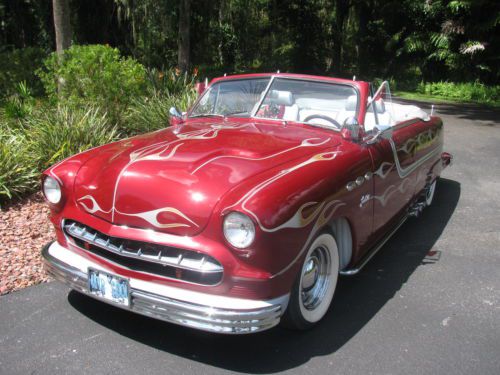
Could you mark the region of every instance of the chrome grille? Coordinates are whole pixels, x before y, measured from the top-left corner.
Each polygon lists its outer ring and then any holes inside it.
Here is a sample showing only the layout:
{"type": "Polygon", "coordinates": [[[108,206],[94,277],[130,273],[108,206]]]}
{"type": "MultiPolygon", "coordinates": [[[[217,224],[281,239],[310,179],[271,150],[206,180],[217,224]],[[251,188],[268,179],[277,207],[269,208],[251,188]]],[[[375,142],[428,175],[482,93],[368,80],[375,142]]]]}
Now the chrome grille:
{"type": "Polygon", "coordinates": [[[65,220],[63,226],[65,234],[79,247],[127,268],[205,285],[215,285],[221,281],[223,273],[223,268],[219,262],[208,255],[192,251],[150,243],[114,237],[109,236],[85,225],[71,220],[65,220]]]}

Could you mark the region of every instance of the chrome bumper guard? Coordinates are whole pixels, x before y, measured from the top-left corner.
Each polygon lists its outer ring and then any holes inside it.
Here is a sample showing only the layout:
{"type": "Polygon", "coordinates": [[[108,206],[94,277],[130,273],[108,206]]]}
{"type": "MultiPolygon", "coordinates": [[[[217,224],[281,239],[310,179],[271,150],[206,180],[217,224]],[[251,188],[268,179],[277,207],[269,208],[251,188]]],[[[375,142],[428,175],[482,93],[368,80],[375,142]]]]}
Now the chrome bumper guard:
{"type": "MultiPolygon", "coordinates": [[[[171,323],[211,332],[226,334],[243,334],[259,332],[277,326],[288,302],[288,295],[271,301],[275,304],[255,309],[238,309],[238,305],[235,301],[235,309],[220,308],[183,301],[165,296],[130,287],[130,307],[116,305],[111,302],[100,299],[100,301],[144,315],[171,323]]],[[[74,290],[93,297],[88,290],[88,277],[86,273],[79,269],[70,265],[50,254],[49,250],[51,246],[57,244],[53,241],[42,248],[42,255],[46,272],[55,279],[64,283],[74,290]]]]}

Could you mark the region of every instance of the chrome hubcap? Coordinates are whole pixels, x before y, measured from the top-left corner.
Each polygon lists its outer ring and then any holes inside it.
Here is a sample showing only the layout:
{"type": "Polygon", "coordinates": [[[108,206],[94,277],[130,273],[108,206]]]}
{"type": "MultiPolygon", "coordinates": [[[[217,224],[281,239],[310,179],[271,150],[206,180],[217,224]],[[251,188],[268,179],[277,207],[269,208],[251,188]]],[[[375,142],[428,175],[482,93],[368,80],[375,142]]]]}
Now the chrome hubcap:
{"type": "Polygon", "coordinates": [[[327,291],[330,279],[331,258],[327,249],[323,247],[318,247],[312,252],[306,260],[302,269],[301,296],[302,303],[305,308],[309,310],[314,310],[322,301],[327,291]]]}

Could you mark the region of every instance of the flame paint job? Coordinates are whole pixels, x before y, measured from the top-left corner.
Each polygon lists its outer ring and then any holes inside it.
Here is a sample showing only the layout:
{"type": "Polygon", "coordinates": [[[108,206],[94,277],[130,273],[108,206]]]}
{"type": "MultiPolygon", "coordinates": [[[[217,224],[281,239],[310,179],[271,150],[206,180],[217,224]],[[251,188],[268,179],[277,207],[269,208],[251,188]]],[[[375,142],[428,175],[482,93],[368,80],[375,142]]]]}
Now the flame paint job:
{"type": "MultiPolygon", "coordinates": [[[[208,293],[229,295],[255,299],[267,299],[289,293],[307,247],[318,233],[328,228],[333,219],[345,218],[349,224],[352,236],[352,256],[349,266],[354,266],[369,250],[404,214],[406,209],[430,181],[439,176],[443,167],[440,157],[443,145],[442,120],[432,116],[429,121],[411,120],[394,126],[392,139],[370,144],[343,139],[340,132],[288,121],[231,117],[186,119],[181,125],[96,148],[70,158],[48,169],[44,174],[54,176],[62,185],[64,199],[52,208],[51,219],[56,229],[58,241],[63,245],[125,277],[131,277],[208,293]],[[61,229],[62,219],[76,220],[111,236],[172,246],[209,254],[224,266],[224,279],[219,285],[207,287],[125,269],[68,243],[61,229]],[[232,210],[247,213],[255,222],[257,231],[254,243],[246,249],[234,249],[226,242],[222,233],[223,216],[232,210]],[[356,181],[361,176],[365,181],[351,191],[345,188],[348,182],[356,181]]],[[[333,78],[278,74],[286,77],[321,80],[352,85],[359,94],[360,104],[357,117],[360,124],[364,122],[369,86],[367,82],[339,80],[333,78]]],[[[213,80],[258,77],[266,75],[259,74],[220,78],[213,80]]]]}

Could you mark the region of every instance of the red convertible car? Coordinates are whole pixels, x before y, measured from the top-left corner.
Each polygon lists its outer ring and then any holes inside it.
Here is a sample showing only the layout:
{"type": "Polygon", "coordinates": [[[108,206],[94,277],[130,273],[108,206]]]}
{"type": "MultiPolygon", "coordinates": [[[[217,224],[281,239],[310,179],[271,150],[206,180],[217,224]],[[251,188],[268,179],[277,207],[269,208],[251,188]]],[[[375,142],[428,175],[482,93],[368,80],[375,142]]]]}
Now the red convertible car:
{"type": "Polygon", "coordinates": [[[417,215],[432,202],[437,179],[444,167],[451,163],[451,155],[443,151],[443,122],[415,106],[392,103],[387,82],[377,89],[367,82],[293,74],[253,74],[216,78],[206,87],[190,111],[182,115],[171,108],[171,127],[92,149],[67,159],[44,172],[42,182],[44,195],[51,208],[51,220],[56,230],[57,240],[46,245],[42,250],[47,272],[75,290],[116,306],[173,323],[219,333],[251,333],[271,328],[282,321],[291,328],[304,329],[312,326],[324,317],[333,299],[338,276],[356,274],[408,217],[417,215]]]}

